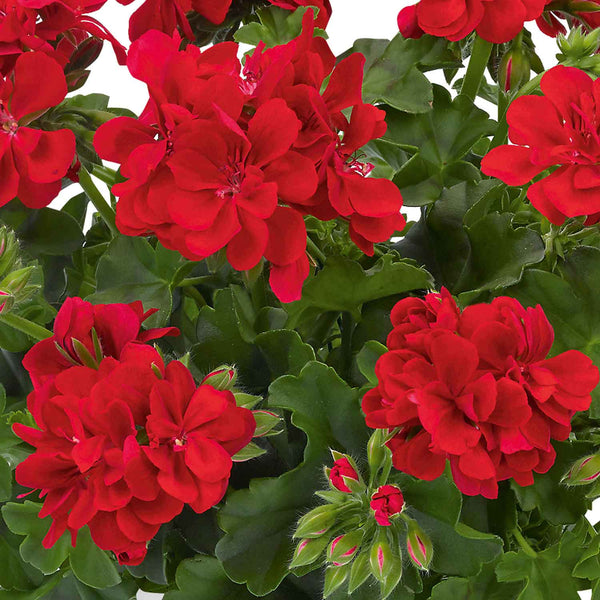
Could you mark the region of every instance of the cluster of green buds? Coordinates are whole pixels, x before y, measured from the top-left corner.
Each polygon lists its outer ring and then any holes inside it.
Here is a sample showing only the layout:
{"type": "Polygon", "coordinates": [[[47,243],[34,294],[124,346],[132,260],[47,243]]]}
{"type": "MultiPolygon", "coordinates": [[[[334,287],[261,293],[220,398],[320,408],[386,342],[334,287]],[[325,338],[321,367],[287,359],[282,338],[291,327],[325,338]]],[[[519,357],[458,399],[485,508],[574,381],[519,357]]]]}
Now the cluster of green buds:
{"type": "Polygon", "coordinates": [[[409,516],[410,509],[406,506],[401,488],[388,482],[391,466],[391,452],[385,445],[387,438],[383,430],[377,430],[371,437],[368,446],[369,477],[367,482],[353,458],[332,450],[333,466],[324,468],[330,488],[315,493],[326,503],[313,509],[299,520],[293,537],[299,540],[289,568],[302,573],[325,566],[325,579],[323,597],[326,598],[346,583],[348,595],[369,581],[378,586],[380,600],[388,598],[399,584],[406,569],[428,570],[433,554],[432,542],[415,520],[409,516]]]}
{"type": "MultiPolygon", "coordinates": [[[[262,409],[254,409],[262,401],[262,397],[248,394],[237,390],[235,386],[237,379],[237,371],[235,367],[230,365],[221,365],[206,375],[201,381],[201,385],[205,384],[210,385],[221,392],[227,390],[232,392],[238,406],[246,408],[252,411],[256,424],[254,438],[264,438],[280,434],[283,430],[280,426],[282,418],[274,412],[262,409]]],[[[234,462],[243,462],[265,454],[266,450],[253,441],[232,457],[234,462]]]]}
{"type": "Polygon", "coordinates": [[[19,255],[19,244],[14,232],[5,226],[0,226],[0,314],[5,314],[14,309],[20,304],[34,296],[41,288],[41,283],[39,269],[36,264],[25,265],[19,255]]]}
{"type": "Polygon", "coordinates": [[[562,484],[569,486],[593,486],[587,496],[593,498],[600,496],[600,454],[594,454],[583,457],[574,462],[566,474],[562,477],[562,484]]]}
{"type": "MultiPolygon", "coordinates": [[[[567,35],[559,34],[557,38],[557,43],[561,52],[557,56],[560,63],[566,66],[570,66],[579,68],[588,71],[593,74],[600,75],[600,55],[597,54],[600,49],[600,28],[595,29],[588,33],[580,26],[571,30],[567,35]]],[[[599,5],[594,5],[596,10],[599,5]]]]}

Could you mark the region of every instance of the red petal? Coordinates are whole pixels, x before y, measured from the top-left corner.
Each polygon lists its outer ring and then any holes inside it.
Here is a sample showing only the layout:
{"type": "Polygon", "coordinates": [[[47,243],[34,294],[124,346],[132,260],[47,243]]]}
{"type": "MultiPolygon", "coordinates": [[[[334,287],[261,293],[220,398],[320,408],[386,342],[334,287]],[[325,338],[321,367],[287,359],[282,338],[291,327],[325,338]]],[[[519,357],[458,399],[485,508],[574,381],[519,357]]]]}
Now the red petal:
{"type": "Polygon", "coordinates": [[[481,169],[484,174],[500,179],[509,185],[516,186],[523,185],[527,183],[544,168],[532,162],[533,151],[528,148],[518,146],[502,145],[493,149],[484,156],[481,162],[481,169]]]}

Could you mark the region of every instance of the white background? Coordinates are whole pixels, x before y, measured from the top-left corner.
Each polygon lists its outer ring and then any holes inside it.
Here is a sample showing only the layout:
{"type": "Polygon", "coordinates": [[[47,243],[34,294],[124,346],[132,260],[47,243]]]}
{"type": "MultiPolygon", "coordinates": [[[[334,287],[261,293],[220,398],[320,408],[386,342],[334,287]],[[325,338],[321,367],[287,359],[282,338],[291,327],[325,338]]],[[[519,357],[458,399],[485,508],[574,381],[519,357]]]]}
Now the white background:
{"type": "MultiPolygon", "coordinates": [[[[333,15],[327,30],[329,35],[329,43],[336,56],[349,48],[357,38],[385,38],[390,39],[397,34],[396,16],[402,7],[415,3],[399,0],[331,0],[333,15]]],[[[101,56],[93,65],[91,74],[86,84],[78,93],[88,93],[97,92],[109,95],[111,99],[111,106],[129,108],[138,114],[146,103],[147,95],[145,86],[131,77],[126,68],[118,65],[109,44],[105,43],[101,56]]],[[[138,0],[129,6],[122,6],[114,0],[108,0],[107,4],[99,11],[93,14],[125,45],[129,45],[127,32],[129,15],[142,3],[138,0]]],[[[546,69],[556,64],[555,56],[557,48],[554,40],[541,34],[534,25],[530,25],[540,56],[546,69]]],[[[593,524],[600,519],[600,506],[596,505],[588,516],[593,524]]],[[[160,598],[160,595],[139,592],[138,598],[142,599],[160,598]]],[[[65,200],[76,194],[72,186],[64,190],[65,200]]],[[[581,592],[582,599],[591,599],[591,592],[581,592]]]]}

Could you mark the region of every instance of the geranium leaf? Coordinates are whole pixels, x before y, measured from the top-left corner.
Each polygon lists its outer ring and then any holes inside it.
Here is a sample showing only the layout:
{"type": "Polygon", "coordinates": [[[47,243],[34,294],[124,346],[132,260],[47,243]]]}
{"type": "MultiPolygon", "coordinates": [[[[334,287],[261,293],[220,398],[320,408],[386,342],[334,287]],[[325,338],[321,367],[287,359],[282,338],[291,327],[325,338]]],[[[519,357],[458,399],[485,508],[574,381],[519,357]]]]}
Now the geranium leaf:
{"type": "Polygon", "coordinates": [[[145,309],[158,308],[158,312],[150,317],[145,323],[146,327],[162,326],[166,323],[171,313],[172,299],[170,284],[176,270],[184,261],[178,253],[166,249],[158,244],[155,250],[145,239],[121,236],[113,240],[98,262],[96,274],[97,292],[85,298],[93,303],[131,302],[135,300],[142,300],[145,309]]]}
{"type": "Polygon", "coordinates": [[[263,595],[274,590],[288,573],[288,565],[294,550],[291,534],[298,516],[314,503],[313,493],[322,481],[321,465],[328,459],[328,447],[358,453],[364,449],[368,435],[359,407],[357,393],[346,385],[330,367],[311,361],[298,376],[287,375],[276,380],[269,388],[268,406],[292,411],[292,422],[307,434],[307,443],[304,454],[305,463],[279,477],[252,480],[248,490],[239,490],[228,496],[226,504],[219,512],[219,524],[226,534],[217,545],[216,553],[229,577],[238,583],[245,583],[254,595],[263,595]]]}
{"type": "Polygon", "coordinates": [[[96,546],[92,539],[88,528],[86,527],[78,531],[76,546],[75,548],[71,548],[69,553],[71,567],[75,575],[81,582],[90,587],[102,589],[111,587],[116,585],[122,580],[113,562],[108,554],[96,546]]]}
{"type": "Polygon", "coordinates": [[[419,268],[411,261],[399,260],[388,254],[381,257],[370,269],[364,269],[358,262],[339,256],[333,256],[328,259],[324,267],[316,276],[305,283],[301,300],[286,305],[290,318],[289,326],[296,326],[300,321],[313,318],[326,311],[350,311],[356,318],[360,318],[360,309],[364,303],[389,296],[402,294],[414,290],[429,288],[432,284],[431,277],[427,271],[419,268]]]}
{"type": "Polygon", "coordinates": [[[1,510],[5,522],[13,533],[26,536],[19,548],[22,559],[36,567],[45,574],[51,574],[57,571],[68,555],[70,544],[70,537],[67,533],[63,534],[52,548],[47,549],[42,546],[42,540],[50,527],[51,521],[50,516],[40,520],[38,516],[42,505],[26,500],[23,504],[9,503],[3,506],[1,510]]]}
{"type": "Polygon", "coordinates": [[[4,458],[0,457],[0,501],[2,502],[6,501],[10,499],[12,495],[12,471],[9,465],[4,458]]]}

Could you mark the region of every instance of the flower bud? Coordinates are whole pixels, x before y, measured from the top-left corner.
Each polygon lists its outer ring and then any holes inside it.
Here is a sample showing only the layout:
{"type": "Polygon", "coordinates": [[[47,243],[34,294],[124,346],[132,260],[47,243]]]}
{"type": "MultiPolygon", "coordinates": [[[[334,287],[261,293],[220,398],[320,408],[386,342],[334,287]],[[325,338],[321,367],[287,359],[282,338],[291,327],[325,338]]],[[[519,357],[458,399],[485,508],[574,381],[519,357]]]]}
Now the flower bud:
{"type": "Polygon", "coordinates": [[[18,253],[18,244],[14,232],[6,227],[0,227],[0,276],[1,276],[9,272],[14,268],[18,253]]]}
{"type": "Polygon", "coordinates": [[[374,512],[375,519],[380,526],[387,526],[391,525],[390,517],[403,511],[404,499],[401,491],[396,485],[384,485],[379,487],[377,491],[371,497],[370,507],[374,512]]]}
{"type": "Polygon", "coordinates": [[[329,481],[333,487],[343,492],[350,493],[353,491],[347,484],[353,485],[347,480],[352,480],[359,483],[360,477],[357,471],[347,456],[342,455],[336,459],[329,473],[329,481]]]}
{"type": "Polygon", "coordinates": [[[348,584],[348,594],[351,594],[366,581],[371,574],[370,561],[369,553],[365,552],[364,553],[360,553],[352,563],[349,583],[348,584]]]}
{"type": "Polygon", "coordinates": [[[498,72],[498,81],[501,89],[506,92],[520,88],[523,85],[530,79],[530,62],[524,51],[520,48],[513,48],[504,54],[498,72]]]}
{"type": "Polygon", "coordinates": [[[228,365],[221,365],[204,377],[201,382],[201,385],[210,385],[217,390],[222,391],[227,390],[231,390],[234,385],[237,378],[236,368],[228,365]]]}
{"type": "Polygon", "coordinates": [[[377,473],[388,458],[391,461],[391,454],[389,450],[385,445],[385,431],[381,429],[378,429],[373,432],[368,442],[367,449],[367,455],[370,469],[372,473],[377,473]]]}
{"type": "Polygon", "coordinates": [[[293,537],[298,538],[316,538],[321,536],[335,524],[337,516],[337,510],[335,506],[327,504],[315,508],[299,519],[296,531],[293,537]]]}
{"type": "Polygon", "coordinates": [[[344,583],[348,576],[350,571],[350,565],[338,566],[328,567],[325,573],[325,581],[323,594],[323,598],[327,598],[344,583]]]}
{"type": "Polygon", "coordinates": [[[580,459],[575,462],[567,473],[563,478],[562,482],[568,486],[588,485],[596,481],[600,476],[600,455],[592,455],[580,459]]]}
{"type": "Polygon", "coordinates": [[[417,568],[424,570],[428,570],[433,554],[433,546],[429,537],[420,527],[417,522],[412,519],[408,521],[408,526],[406,543],[408,552],[411,559],[417,568]]]}
{"type": "Polygon", "coordinates": [[[273,435],[281,432],[281,430],[277,430],[276,432],[271,432],[275,427],[280,424],[281,420],[280,416],[272,412],[264,410],[256,410],[252,411],[256,422],[256,427],[254,437],[262,437],[269,434],[273,435]]]}
{"type": "Polygon", "coordinates": [[[1,288],[9,291],[13,294],[17,294],[23,290],[29,281],[35,269],[34,265],[22,268],[21,268],[11,272],[4,278],[0,284],[1,288]]]}
{"type": "Polygon", "coordinates": [[[0,314],[4,314],[10,311],[10,310],[14,304],[14,296],[8,292],[0,290],[0,314]]]}
{"type": "Polygon", "coordinates": [[[321,537],[323,538],[311,539],[304,539],[300,541],[294,553],[293,558],[289,566],[290,569],[310,564],[318,559],[327,545],[328,541],[328,537],[321,537]]]}
{"type": "Polygon", "coordinates": [[[336,566],[340,566],[349,563],[355,556],[362,541],[363,533],[361,530],[356,530],[352,532],[338,536],[331,541],[327,551],[327,560],[336,566]]]}
{"type": "Polygon", "coordinates": [[[402,572],[402,562],[400,557],[394,555],[387,538],[386,532],[380,529],[370,549],[369,558],[371,573],[378,581],[382,582],[393,573],[402,572]]]}

